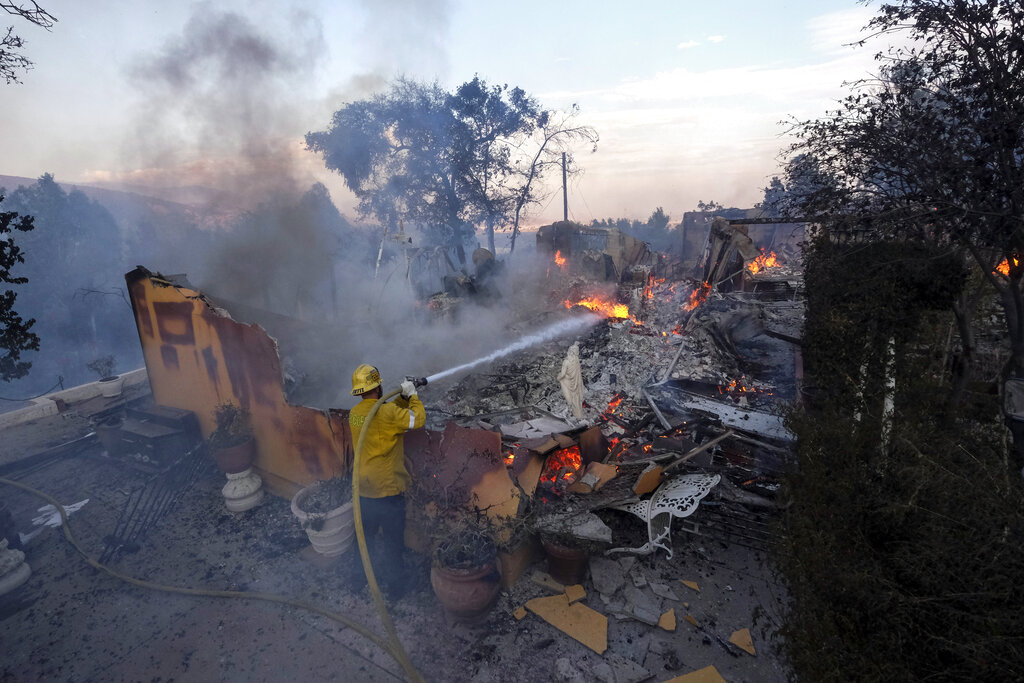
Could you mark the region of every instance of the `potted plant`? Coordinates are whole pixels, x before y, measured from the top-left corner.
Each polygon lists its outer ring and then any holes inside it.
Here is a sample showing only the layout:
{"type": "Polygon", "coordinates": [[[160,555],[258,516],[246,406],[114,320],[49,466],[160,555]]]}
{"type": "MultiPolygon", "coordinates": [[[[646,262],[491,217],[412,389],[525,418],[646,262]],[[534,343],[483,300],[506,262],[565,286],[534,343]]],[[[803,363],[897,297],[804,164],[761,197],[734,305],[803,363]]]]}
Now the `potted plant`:
{"type": "Polygon", "coordinates": [[[327,557],[338,557],[352,546],[354,534],[353,512],[351,498],[351,479],[347,477],[335,477],[328,480],[319,481],[298,491],[291,501],[291,509],[309,538],[312,546],[317,552],[327,557]]]}
{"type": "Polygon", "coordinates": [[[96,373],[99,377],[99,383],[102,397],[115,397],[120,395],[124,379],[115,373],[116,361],[114,355],[108,355],[93,360],[87,364],[87,368],[96,373]]]}
{"type": "Polygon", "coordinates": [[[541,543],[548,558],[548,572],[552,578],[564,585],[574,585],[582,582],[589,564],[589,558],[592,548],[592,544],[577,538],[568,533],[562,533],[555,531],[546,531],[541,534],[541,543]]]}
{"type": "Polygon", "coordinates": [[[251,469],[256,453],[250,416],[248,411],[235,404],[228,402],[216,406],[214,417],[217,426],[208,439],[207,443],[212,456],[220,469],[228,477],[228,482],[222,490],[228,510],[235,512],[242,512],[256,506],[263,499],[262,478],[251,469]]]}
{"type": "Polygon", "coordinates": [[[432,555],[431,585],[450,622],[472,624],[484,621],[500,590],[500,574],[497,561],[497,549],[486,522],[464,517],[439,524],[435,532],[442,534],[432,555]]]}

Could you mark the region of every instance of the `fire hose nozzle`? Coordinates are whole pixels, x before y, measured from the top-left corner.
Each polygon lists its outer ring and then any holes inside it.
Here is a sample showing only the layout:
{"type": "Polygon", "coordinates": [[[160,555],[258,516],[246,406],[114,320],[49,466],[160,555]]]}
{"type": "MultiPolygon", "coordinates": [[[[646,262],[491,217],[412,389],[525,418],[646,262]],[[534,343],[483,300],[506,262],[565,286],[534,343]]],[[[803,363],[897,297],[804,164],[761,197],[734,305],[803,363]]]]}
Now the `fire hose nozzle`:
{"type": "Polygon", "coordinates": [[[412,382],[416,387],[422,387],[428,385],[428,380],[424,377],[420,377],[406,376],[405,379],[412,382]]]}

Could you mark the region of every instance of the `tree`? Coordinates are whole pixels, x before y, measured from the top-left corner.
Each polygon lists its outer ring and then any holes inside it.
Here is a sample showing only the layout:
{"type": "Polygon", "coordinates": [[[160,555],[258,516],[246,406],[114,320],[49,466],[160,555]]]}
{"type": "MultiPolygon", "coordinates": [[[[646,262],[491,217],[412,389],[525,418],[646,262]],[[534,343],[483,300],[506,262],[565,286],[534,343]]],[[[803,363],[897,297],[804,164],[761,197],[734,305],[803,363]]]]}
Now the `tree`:
{"type": "Polygon", "coordinates": [[[505,223],[513,226],[513,242],[523,210],[541,197],[537,183],[553,162],[551,157],[565,143],[583,138],[596,141],[596,135],[588,128],[568,125],[574,113],[560,117],[544,109],[521,89],[489,85],[478,76],[448,94],[437,83],[425,84],[400,77],[388,90],[369,99],[348,103],[333,115],[330,129],[306,134],[307,149],[321,154],[328,168],[339,172],[358,199],[360,214],[373,216],[383,223],[394,224],[400,219],[425,226],[436,242],[461,249],[472,237],[472,225],[484,223],[492,249],[494,228],[505,223]]]}
{"type": "MultiPolygon", "coordinates": [[[[903,34],[911,40],[878,56],[879,70],[875,78],[857,83],[854,92],[841,101],[839,108],[819,120],[799,122],[795,127],[797,142],[789,149],[800,170],[816,169],[821,183],[806,193],[796,204],[841,217],[845,226],[854,226],[860,235],[925,241],[948,245],[972,261],[1000,296],[1012,357],[1006,373],[1024,376],[1024,203],[1024,24],[1024,5],[990,0],[903,0],[883,5],[868,26],[875,34],[903,34]],[[1009,266],[1005,274],[996,272],[996,265],[1005,260],[1009,266]]],[[[1016,438],[1019,464],[1024,464],[1024,437],[1016,438]]],[[[792,194],[794,176],[788,176],[786,184],[792,194]]],[[[850,229],[833,224],[830,229],[850,229]]]]}
{"type": "MultiPolygon", "coordinates": [[[[13,309],[17,294],[13,289],[6,289],[0,296],[0,350],[3,354],[0,358],[0,379],[6,382],[25,376],[31,366],[30,362],[20,360],[20,356],[23,351],[39,350],[39,337],[30,330],[35,323],[34,319],[25,320],[13,309]]],[[[0,235],[5,237],[0,243],[0,281],[9,285],[18,285],[28,282],[27,277],[11,275],[15,264],[24,263],[23,252],[11,236],[13,230],[27,232],[33,229],[33,218],[29,216],[21,216],[16,212],[8,212],[0,211],[0,235]]],[[[0,205],[5,197],[0,192],[0,205]]]]}
{"type": "MultiPolygon", "coordinates": [[[[20,36],[14,33],[14,26],[9,26],[0,41],[0,74],[7,84],[20,82],[17,77],[17,71],[32,69],[32,62],[19,52],[24,46],[24,41],[20,36]]],[[[0,8],[12,15],[19,16],[36,25],[49,30],[58,19],[42,8],[33,0],[26,4],[2,0],[0,4],[0,8]]]]}

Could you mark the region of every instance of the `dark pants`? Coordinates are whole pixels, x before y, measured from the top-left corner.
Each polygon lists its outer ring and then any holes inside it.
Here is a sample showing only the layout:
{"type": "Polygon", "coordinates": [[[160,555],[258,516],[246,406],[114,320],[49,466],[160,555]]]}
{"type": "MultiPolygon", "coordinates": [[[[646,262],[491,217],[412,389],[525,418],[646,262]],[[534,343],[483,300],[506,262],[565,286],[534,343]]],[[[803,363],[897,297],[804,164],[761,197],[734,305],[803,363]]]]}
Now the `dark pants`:
{"type": "Polygon", "coordinates": [[[406,580],[404,564],[402,558],[402,550],[404,546],[404,538],[406,507],[405,498],[402,494],[380,498],[359,497],[364,531],[374,572],[380,586],[386,592],[401,591],[406,580]]]}

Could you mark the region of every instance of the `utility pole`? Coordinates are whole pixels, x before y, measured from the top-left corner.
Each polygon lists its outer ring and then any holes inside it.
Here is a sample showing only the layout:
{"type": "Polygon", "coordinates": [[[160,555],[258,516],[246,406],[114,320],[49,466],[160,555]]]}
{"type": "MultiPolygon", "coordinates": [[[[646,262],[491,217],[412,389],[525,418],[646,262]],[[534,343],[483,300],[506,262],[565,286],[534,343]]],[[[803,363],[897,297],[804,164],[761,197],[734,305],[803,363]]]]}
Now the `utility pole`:
{"type": "Polygon", "coordinates": [[[568,222],[567,186],[566,177],[567,179],[566,164],[566,153],[562,151],[562,169],[563,191],[563,220],[568,222]]]}

